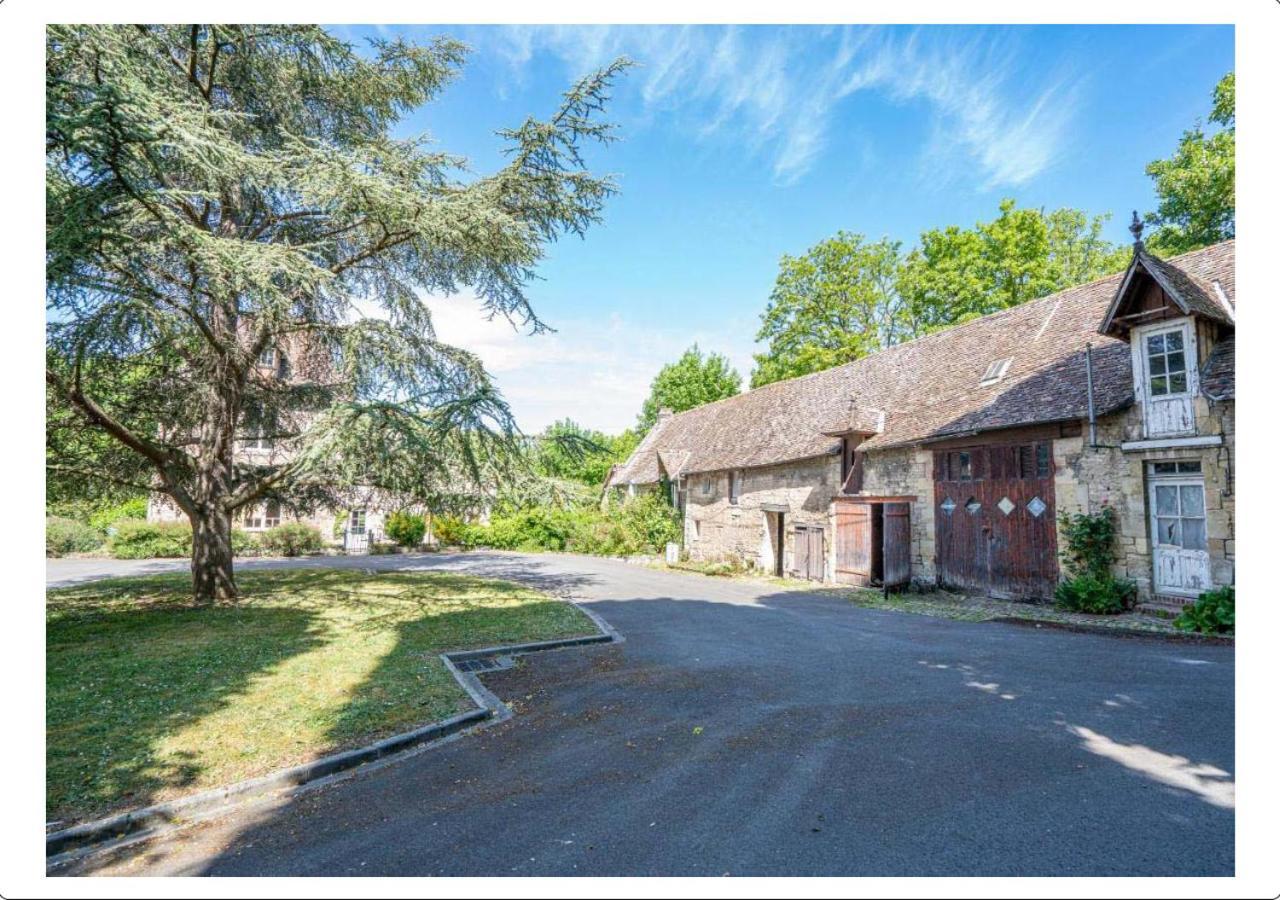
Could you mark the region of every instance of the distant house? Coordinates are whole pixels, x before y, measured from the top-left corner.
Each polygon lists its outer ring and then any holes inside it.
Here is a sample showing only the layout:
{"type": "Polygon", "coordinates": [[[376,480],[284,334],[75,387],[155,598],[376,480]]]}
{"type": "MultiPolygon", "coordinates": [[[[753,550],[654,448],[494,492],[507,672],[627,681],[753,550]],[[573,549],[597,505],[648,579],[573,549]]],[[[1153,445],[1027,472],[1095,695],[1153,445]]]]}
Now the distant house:
{"type": "Polygon", "coordinates": [[[1234,241],[1162,261],[1138,241],[1127,271],[935,333],[836,368],[760,388],[676,415],[664,415],[607,484],[614,491],[668,490],[684,514],[686,551],[695,559],[738,558],[764,571],[821,580],[880,585],[910,581],[1015,598],[1049,598],[1061,574],[1057,517],[1110,505],[1118,515],[1120,551],[1117,573],[1137,581],[1144,601],[1174,605],[1234,578],[1234,241]]]}
{"type": "MultiPolygon", "coordinates": [[[[233,526],[249,532],[262,532],[288,522],[298,522],[315,526],[329,543],[355,553],[367,552],[371,541],[377,541],[382,535],[386,516],[406,506],[405,501],[374,488],[357,487],[344,491],[343,502],[337,507],[323,506],[307,509],[294,509],[273,499],[264,499],[238,510],[233,526]]],[[[268,468],[286,463],[296,451],[296,438],[316,414],[314,410],[298,409],[284,421],[254,422],[251,409],[247,409],[235,447],[235,464],[268,468]]],[[[313,352],[297,333],[282,339],[281,344],[265,349],[259,358],[253,377],[276,386],[285,385],[335,386],[334,373],[329,357],[322,352],[313,352]]],[[[147,516],[149,521],[186,521],[187,517],[166,493],[153,492],[149,497],[147,516]]]]}

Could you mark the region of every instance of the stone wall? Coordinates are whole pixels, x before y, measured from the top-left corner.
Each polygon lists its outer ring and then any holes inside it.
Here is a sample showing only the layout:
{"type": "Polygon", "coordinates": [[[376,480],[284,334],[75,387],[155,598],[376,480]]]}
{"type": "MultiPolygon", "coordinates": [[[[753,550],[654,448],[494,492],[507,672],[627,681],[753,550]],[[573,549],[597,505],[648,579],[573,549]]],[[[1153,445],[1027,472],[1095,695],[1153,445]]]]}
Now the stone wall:
{"type": "Polygon", "coordinates": [[[1142,440],[1141,408],[1137,406],[1099,421],[1097,447],[1088,447],[1087,423],[1082,437],[1057,439],[1054,443],[1056,504],[1059,517],[1069,513],[1096,512],[1106,504],[1117,510],[1120,556],[1114,567],[1116,574],[1136,581],[1142,600],[1152,597],[1153,563],[1150,535],[1146,464],[1153,461],[1199,461],[1204,476],[1207,538],[1210,561],[1210,576],[1215,586],[1234,583],[1235,546],[1234,465],[1235,448],[1234,401],[1212,402],[1202,396],[1194,398],[1198,435],[1223,435],[1222,446],[1131,450],[1120,450],[1121,441],[1142,440]]]}
{"type": "Polygon", "coordinates": [[[773,572],[776,518],[764,509],[764,505],[784,507],[784,570],[790,574],[794,566],[794,526],[798,524],[824,527],[824,544],[829,559],[833,533],[830,511],[831,500],[840,487],[840,460],[838,456],[827,456],[774,466],[743,470],[743,479],[738,504],[729,503],[729,472],[687,476],[684,486],[686,492],[685,547],[691,559],[702,561],[737,559],[749,566],[767,572],[773,572]],[[710,492],[706,490],[705,479],[710,479],[710,492]]]}
{"type": "Polygon", "coordinates": [[[931,451],[918,448],[902,448],[868,452],[864,460],[862,493],[876,495],[913,495],[917,498],[911,505],[911,555],[912,581],[918,586],[930,586],[936,583],[934,518],[933,455],[931,451]]]}

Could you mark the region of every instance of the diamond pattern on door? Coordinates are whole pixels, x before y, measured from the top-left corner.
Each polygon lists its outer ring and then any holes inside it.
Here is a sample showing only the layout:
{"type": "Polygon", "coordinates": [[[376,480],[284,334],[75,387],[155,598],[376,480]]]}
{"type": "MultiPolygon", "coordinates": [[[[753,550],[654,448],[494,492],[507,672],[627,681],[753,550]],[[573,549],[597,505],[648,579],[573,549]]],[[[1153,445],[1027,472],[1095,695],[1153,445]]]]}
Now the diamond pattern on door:
{"type": "Polygon", "coordinates": [[[1047,505],[1037,496],[1027,503],[1027,510],[1034,516],[1039,517],[1046,511],[1047,505]]]}
{"type": "Polygon", "coordinates": [[[1001,499],[997,505],[998,509],[1005,515],[1007,516],[1016,508],[1014,503],[1006,496],[1001,499]]]}

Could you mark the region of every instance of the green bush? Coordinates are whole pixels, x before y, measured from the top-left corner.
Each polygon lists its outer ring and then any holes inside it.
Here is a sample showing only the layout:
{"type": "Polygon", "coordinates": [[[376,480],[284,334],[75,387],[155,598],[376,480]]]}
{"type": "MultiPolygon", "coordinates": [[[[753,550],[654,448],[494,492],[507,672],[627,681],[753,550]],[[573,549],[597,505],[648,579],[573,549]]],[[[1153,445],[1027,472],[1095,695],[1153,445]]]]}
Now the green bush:
{"type": "Polygon", "coordinates": [[[1132,608],[1136,599],[1136,586],[1133,582],[1117,579],[1109,573],[1101,576],[1094,573],[1084,573],[1058,583],[1055,593],[1055,601],[1060,608],[1071,611],[1096,614],[1118,614],[1132,608]]]}
{"type": "Polygon", "coordinates": [[[679,515],[662,496],[654,491],[602,510],[592,504],[566,508],[535,506],[495,511],[487,524],[466,523],[454,518],[441,517],[434,520],[434,534],[442,545],[532,551],[566,551],[596,555],[661,554],[667,542],[680,540],[681,526],[679,515]]]}
{"type": "Polygon", "coordinates": [[[1196,602],[1185,607],[1173,624],[1180,629],[1208,634],[1234,633],[1234,586],[1228,585],[1200,594],[1196,602]]]}
{"type": "Polygon", "coordinates": [[[118,504],[95,511],[88,517],[88,524],[99,531],[105,533],[120,520],[127,519],[142,520],[146,518],[148,505],[146,497],[135,497],[118,504]]]}
{"type": "Polygon", "coordinates": [[[139,519],[124,519],[116,522],[107,542],[107,549],[111,556],[122,559],[169,558],[190,556],[192,547],[192,532],[189,522],[150,522],[139,519]]]}
{"type": "Polygon", "coordinates": [[[426,531],[426,522],[423,516],[402,511],[398,511],[391,514],[387,519],[385,525],[385,535],[398,545],[410,548],[418,547],[422,542],[426,531]]]}
{"type": "Polygon", "coordinates": [[[1098,513],[1067,515],[1062,518],[1059,531],[1066,544],[1067,577],[1055,589],[1055,604],[1064,610],[1097,614],[1118,614],[1133,608],[1137,599],[1137,588],[1134,582],[1114,577],[1111,567],[1115,559],[1115,514],[1112,508],[1104,505],[1098,513]]]}
{"type": "Polygon", "coordinates": [[[46,557],[60,557],[71,553],[90,552],[99,548],[102,543],[102,536],[96,529],[75,520],[63,517],[51,516],[46,518],[46,557]]]}
{"type": "MultiPolygon", "coordinates": [[[[140,519],[122,519],[115,522],[106,543],[107,552],[113,557],[119,559],[175,558],[190,557],[192,550],[192,529],[188,521],[150,522],[140,519]]],[[[231,535],[232,553],[237,556],[258,556],[262,550],[257,534],[233,527],[231,535]]]]}
{"type": "Polygon", "coordinates": [[[297,522],[283,524],[261,533],[259,539],[264,555],[292,557],[320,552],[324,545],[324,539],[319,530],[313,526],[297,522]]]}
{"type": "Polygon", "coordinates": [[[375,555],[391,555],[401,552],[401,545],[393,541],[371,541],[368,546],[368,553],[375,555]]]}

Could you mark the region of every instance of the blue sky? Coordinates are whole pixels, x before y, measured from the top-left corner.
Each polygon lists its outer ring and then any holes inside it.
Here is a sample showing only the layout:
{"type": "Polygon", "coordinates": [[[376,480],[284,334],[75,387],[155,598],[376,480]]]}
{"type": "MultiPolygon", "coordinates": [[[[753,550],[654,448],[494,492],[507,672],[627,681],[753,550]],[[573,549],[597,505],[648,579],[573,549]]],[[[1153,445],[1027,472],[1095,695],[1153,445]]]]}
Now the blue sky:
{"type": "Polygon", "coordinates": [[[1207,115],[1212,87],[1234,64],[1234,31],[1230,26],[812,27],[454,26],[332,26],[345,39],[400,32],[418,40],[449,33],[473,48],[467,67],[440,98],[403,122],[403,134],[429,133],[446,151],[464,154],[478,173],[498,167],[503,159],[495,130],[553,110],[571,80],[623,53],[639,63],[620,80],[611,109],[622,140],[587,155],[593,170],[615,174],[621,189],[584,241],[572,237],[553,246],[529,295],[556,334],[527,337],[503,322],[486,322],[469,295],[433,302],[440,337],[477,350],[497,379],[524,429],[534,431],[563,416],[611,432],[632,424],[653,374],[692,343],[727,354],[747,381],[758,323],[783,253],[797,254],[840,229],[912,243],[923,229],[991,218],[1002,196],[1026,206],[1070,206],[1113,215],[1107,236],[1125,242],[1128,211],[1155,206],[1144,164],[1169,153],[1183,130],[1207,115]]]}

